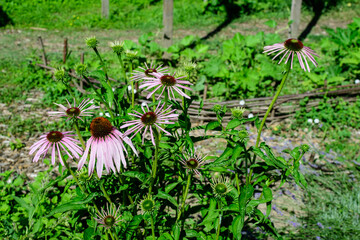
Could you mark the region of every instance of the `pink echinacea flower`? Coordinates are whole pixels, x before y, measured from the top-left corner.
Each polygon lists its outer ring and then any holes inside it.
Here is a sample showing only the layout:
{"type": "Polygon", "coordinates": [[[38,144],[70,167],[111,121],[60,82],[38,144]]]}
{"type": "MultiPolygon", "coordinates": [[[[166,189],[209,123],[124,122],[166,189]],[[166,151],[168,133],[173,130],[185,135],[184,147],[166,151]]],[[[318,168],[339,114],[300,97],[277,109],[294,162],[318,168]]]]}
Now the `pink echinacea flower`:
{"type": "Polygon", "coordinates": [[[196,175],[201,175],[198,169],[200,169],[206,162],[204,160],[206,156],[202,156],[198,154],[191,152],[189,152],[184,154],[185,158],[181,158],[180,162],[183,164],[184,168],[191,170],[189,171],[194,171],[196,175]]]}
{"type": "Polygon", "coordinates": [[[40,140],[33,144],[30,148],[29,155],[33,154],[37,150],[38,150],[33,159],[33,162],[37,162],[42,155],[44,159],[49,149],[51,148],[51,162],[54,166],[55,162],[55,158],[57,154],[60,162],[64,167],[64,164],[62,156],[61,151],[63,151],[71,158],[75,157],[75,158],[79,159],[83,151],[77,144],[79,141],[70,137],[75,136],[73,135],[67,134],[72,132],[66,132],[52,131],[48,133],[40,136],[40,140]],[[70,150],[71,154],[67,151],[70,150]]]}
{"type": "Polygon", "coordinates": [[[191,98],[183,92],[180,88],[184,89],[189,90],[191,91],[192,89],[186,86],[181,85],[183,84],[188,85],[192,85],[189,81],[181,80],[179,79],[185,78],[185,76],[181,77],[175,78],[175,73],[172,75],[165,74],[159,73],[152,73],[152,75],[156,78],[146,77],[142,79],[146,80],[139,87],[140,89],[145,88],[148,90],[155,88],[154,90],[147,95],[147,98],[150,98],[157,90],[162,89],[162,90],[158,98],[158,99],[161,97],[165,90],[166,90],[169,98],[171,100],[172,98],[175,99],[174,91],[175,91],[182,96],[189,99],[191,98]]]}
{"type": "Polygon", "coordinates": [[[50,115],[61,117],[68,117],[67,121],[68,120],[72,118],[76,118],[82,120],[83,122],[83,119],[81,119],[81,116],[92,116],[92,113],[88,111],[95,109],[100,107],[94,105],[88,106],[89,104],[93,104],[93,99],[85,99],[81,102],[79,106],[76,107],[76,102],[74,98],[74,104],[72,107],[71,105],[67,99],[66,100],[68,104],[68,108],[61,104],[53,103],[60,107],[63,111],[52,111],[47,113],[50,115]]]}
{"type": "Polygon", "coordinates": [[[149,74],[156,73],[167,74],[167,67],[162,67],[162,65],[161,65],[157,67],[151,63],[149,67],[146,62],[145,64],[144,62],[145,68],[141,67],[138,68],[142,69],[142,71],[134,70],[133,75],[131,78],[131,80],[138,81],[146,77],[153,77],[153,76],[149,74]]]}
{"type": "Polygon", "coordinates": [[[273,60],[279,56],[279,55],[283,54],[283,55],[278,63],[279,65],[286,56],[286,59],[285,64],[287,63],[291,56],[291,68],[292,70],[294,55],[296,54],[298,58],[301,68],[305,71],[310,71],[309,64],[308,66],[307,57],[315,66],[316,67],[318,65],[316,61],[313,56],[314,55],[318,57],[319,57],[313,50],[308,47],[304,46],[302,42],[296,39],[289,39],[282,43],[277,43],[273,45],[264,47],[264,52],[262,53],[267,53],[267,55],[273,54],[274,53],[278,53],[271,59],[273,60]]]}
{"type": "Polygon", "coordinates": [[[104,208],[101,208],[101,212],[97,213],[96,212],[97,218],[93,218],[100,224],[101,227],[106,227],[104,228],[108,229],[120,222],[120,219],[121,215],[119,211],[120,207],[119,206],[116,210],[112,204],[109,208],[109,205],[107,205],[107,209],[105,212],[104,208]]]}
{"type": "Polygon", "coordinates": [[[133,151],[137,156],[137,151],[129,138],[124,134],[123,134],[111,125],[110,121],[103,117],[98,117],[93,119],[90,125],[90,131],[92,136],[89,139],[86,144],[86,148],[84,154],[81,158],[78,165],[78,170],[80,170],[84,165],[87,159],[90,149],[90,159],[88,167],[88,172],[90,176],[93,172],[95,167],[95,162],[97,159],[96,165],[96,169],[98,177],[101,178],[104,165],[108,174],[110,172],[110,168],[114,172],[119,172],[121,163],[125,168],[127,164],[124,152],[127,154],[127,151],[125,147],[123,142],[130,146],[133,151]]]}
{"type": "Polygon", "coordinates": [[[163,110],[165,103],[160,107],[160,101],[158,105],[154,112],[150,111],[149,106],[145,105],[146,109],[145,111],[144,106],[141,106],[143,113],[135,111],[134,110],[135,114],[130,113],[128,114],[139,118],[136,120],[128,121],[122,126],[119,128],[126,128],[124,127],[134,126],[127,130],[125,134],[128,135],[135,132],[131,138],[132,138],[140,131],[145,128],[143,135],[142,142],[143,144],[147,130],[150,130],[151,140],[155,147],[154,133],[152,132],[154,131],[153,127],[155,127],[162,131],[168,135],[172,135],[158,125],[161,124],[175,124],[169,121],[176,121],[180,115],[172,113],[176,110],[172,110],[168,112],[167,111],[171,108],[171,104],[167,109],[163,110]]]}

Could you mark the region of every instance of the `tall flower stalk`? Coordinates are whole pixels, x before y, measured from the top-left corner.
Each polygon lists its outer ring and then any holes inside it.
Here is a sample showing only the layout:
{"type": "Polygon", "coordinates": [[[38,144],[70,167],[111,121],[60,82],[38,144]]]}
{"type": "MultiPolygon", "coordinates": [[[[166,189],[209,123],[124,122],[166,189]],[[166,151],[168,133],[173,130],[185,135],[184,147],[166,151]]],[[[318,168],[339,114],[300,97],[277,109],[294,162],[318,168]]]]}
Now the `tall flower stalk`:
{"type": "MultiPolygon", "coordinates": [[[[273,58],[273,60],[282,54],[283,55],[278,63],[279,64],[286,58],[285,62],[286,66],[286,70],[284,75],[275,95],[266,112],[262,120],[258,132],[255,147],[259,146],[261,135],[262,130],[267,118],[273,107],[284,86],[290,72],[293,66],[294,56],[296,55],[298,59],[301,68],[305,71],[311,72],[310,71],[309,65],[306,59],[308,59],[316,66],[318,65],[316,61],[312,55],[318,56],[313,50],[308,47],[304,46],[302,42],[296,39],[288,39],[283,43],[279,43],[269,46],[264,46],[264,53],[270,54],[277,53],[273,58]]],[[[251,167],[247,180],[248,185],[251,181],[252,176],[253,168],[251,167]]],[[[257,156],[255,154],[254,158],[257,156]]]]}

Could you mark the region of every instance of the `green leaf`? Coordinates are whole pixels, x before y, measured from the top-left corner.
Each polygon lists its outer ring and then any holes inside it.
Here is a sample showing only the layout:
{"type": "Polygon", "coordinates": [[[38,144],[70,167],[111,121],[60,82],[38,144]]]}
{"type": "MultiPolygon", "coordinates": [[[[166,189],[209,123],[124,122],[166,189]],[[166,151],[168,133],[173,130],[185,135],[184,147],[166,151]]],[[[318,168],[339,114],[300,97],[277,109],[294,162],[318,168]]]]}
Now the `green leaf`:
{"type": "Polygon", "coordinates": [[[138,227],[142,221],[143,219],[143,215],[135,215],[132,219],[128,226],[127,226],[125,231],[126,235],[126,239],[129,240],[135,239],[132,236],[134,232],[138,229],[138,227]]]}
{"type": "Polygon", "coordinates": [[[180,183],[182,182],[174,182],[176,183],[167,184],[169,185],[165,186],[165,192],[168,193],[173,189],[180,183]]]}
{"type": "Polygon", "coordinates": [[[84,240],[92,240],[95,232],[94,228],[89,227],[84,231],[83,236],[84,240]]]}
{"type": "Polygon", "coordinates": [[[238,119],[232,119],[227,125],[226,129],[228,130],[231,129],[235,128],[243,123],[242,122],[242,121],[238,119]]]}
{"type": "MultiPolygon", "coordinates": [[[[232,227],[234,231],[234,226],[236,226],[237,227],[235,232],[240,233],[240,237],[241,235],[241,231],[244,225],[244,221],[246,210],[246,206],[248,201],[253,195],[254,189],[252,185],[250,184],[249,184],[241,187],[240,194],[238,199],[239,207],[239,216],[235,218],[237,220],[235,221],[234,219],[232,227]]],[[[241,236],[240,238],[237,239],[241,239],[241,236]]]]}
{"type": "Polygon", "coordinates": [[[167,200],[177,207],[178,207],[178,203],[177,202],[172,196],[167,193],[163,192],[164,191],[159,190],[157,195],[155,196],[158,198],[164,199],[167,200]]]}
{"type": "Polygon", "coordinates": [[[164,233],[157,239],[160,240],[173,240],[174,238],[169,234],[171,233],[164,233]]]}
{"type": "Polygon", "coordinates": [[[236,160],[244,150],[244,148],[239,145],[236,145],[236,146],[233,150],[231,158],[232,160],[236,160]]]}
{"type": "Polygon", "coordinates": [[[49,217],[57,213],[62,213],[67,211],[83,209],[86,208],[86,203],[90,202],[92,199],[98,195],[98,193],[91,193],[91,194],[87,196],[84,200],[78,201],[71,201],[67,203],[61,205],[52,210],[49,214],[44,217],[49,217]]]}
{"type": "Polygon", "coordinates": [[[242,230],[244,222],[244,220],[242,216],[240,215],[238,215],[233,221],[231,226],[234,239],[239,240],[241,240],[242,236],[242,230]]]}
{"type": "Polygon", "coordinates": [[[210,205],[208,209],[207,214],[202,223],[198,224],[200,225],[204,225],[205,227],[204,231],[207,232],[211,231],[215,226],[214,225],[215,220],[218,218],[219,214],[218,210],[217,212],[216,209],[217,201],[213,198],[211,198],[210,201],[210,205]]]}
{"type": "Polygon", "coordinates": [[[125,176],[133,178],[136,178],[142,182],[143,183],[145,182],[148,177],[149,174],[146,174],[142,172],[134,171],[128,171],[121,173],[124,177],[125,176]]]}
{"type": "Polygon", "coordinates": [[[30,212],[34,211],[35,207],[27,203],[21,198],[14,196],[12,196],[15,201],[22,207],[26,209],[29,214],[30,214],[30,212]]]}
{"type": "Polygon", "coordinates": [[[181,228],[178,223],[175,223],[173,226],[172,231],[173,229],[174,238],[175,240],[179,240],[180,239],[181,229],[181,228]]]}
{"type": "Polygon", "coordinates": [[[260,144],[260,148],[264,149],[266,153],[272,162],[274,162],[275,165],[280,168],[283,169],[287,168],[287,166],[281,161],[277,159],[272,151],[272,150],[268,145],[267,146],[265,142],[263,142],[260,144]]]}
{"type": "Polygon", "coordinates": [[[217,121],[214,121],[210,122],[206,125],[205,130],[205,135],[208,130],[212,130],[219,127],[220,125],[221,124],[217,121]]]}

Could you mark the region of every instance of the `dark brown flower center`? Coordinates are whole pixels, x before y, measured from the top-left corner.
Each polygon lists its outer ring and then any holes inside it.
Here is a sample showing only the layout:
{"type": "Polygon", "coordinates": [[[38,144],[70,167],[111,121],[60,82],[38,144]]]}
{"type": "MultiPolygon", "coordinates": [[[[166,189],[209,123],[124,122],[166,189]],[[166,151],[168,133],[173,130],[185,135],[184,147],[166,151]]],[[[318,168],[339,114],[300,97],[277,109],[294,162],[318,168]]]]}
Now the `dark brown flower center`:
{"type": "Polygon", "coordinates": [[[190,159],[186,162],[187,166],[191,169],[196,169],[199,165],[198,159],[197,161],[195,158],[192,158],[190,159]]]}
{"type": "Polygon", "coordinates": [[[90,125],[90,131],[92,135],[93,136],[97,138],[105,137],[109,135],[111,132],[113,128],[113,127],[110,122],[110,121],[103,117],[98,117],[94,119],[93,119],[90,125]]]}
{"type": "Polygon", "coordinates": [[[160,79],[162,84],[166,86],[174,86],[176,84],[176,80],[173,76],[169,75],[163,75],[160,79]]]}
{"type": "Polygon", "coordinates": [[[145,75],[149,77],[153,77],[153,76],[149,74],[154,73],[158,72],[156,70],[156,69],[148,68],[150,69],[146,69],[145,71],[145,75]]]}
{"type": "Polygon", "coordinates": [[[302,42],[296,39],[289,39],[284,42],[285,49],[286,48],[293,51],[300,51],[303,47],[304,46],[302,42]]]}
{"type": "Polygon", "coordinates": [[[75,107],[71,107],[73,108],[70,108],[66,110],[66,114],[70,117],[75,117],[79,116],[81,112],[79,108],[75,107]]]}
{"type": "Polygon", "coordinates": [[[156,122],[157,118],[156,114],[153,112],[148,112],[144,114],[141,118],[142,123],[146,125],[152,125],[156,122]]]}
{"type": "Polygon", "coordinates": [[[110,227],[114,225],[115,223],[115,219],[114,217],[109,215],[110,216],[106,216],[104,219],[104,222],[106,226],[110,227]]]}
{"type": "Polygon", "coordinates": [[[53,143],[61,141],[64,136],[61,132],[57,131],[52,131],[48,133],[46,137],[47,137],[48,141],[52,142],[53,143]]]}

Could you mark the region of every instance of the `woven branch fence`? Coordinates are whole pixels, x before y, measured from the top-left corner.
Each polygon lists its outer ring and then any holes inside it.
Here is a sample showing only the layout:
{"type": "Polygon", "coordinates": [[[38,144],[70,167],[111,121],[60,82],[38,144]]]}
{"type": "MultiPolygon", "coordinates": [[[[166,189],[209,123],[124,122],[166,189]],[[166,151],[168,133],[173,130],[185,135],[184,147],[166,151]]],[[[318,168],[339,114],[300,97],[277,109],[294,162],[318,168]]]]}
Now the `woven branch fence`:
{"type": "MultiPolygon", "coordinates": [[[[335,86],[331,86],[327,87],[326,80],[323,88],[316,89],[310,92],[299,94],[279,96],[272,110],[271,114],[267,119],[267,121],[279,121],[293,116],[297,110],[301,108],[300,101],[308,96],[309,100],[306,106],[306,110],[309,111],[314,107],[318,106],[322,100],[324,96],[333,97],[328,100],[328,104],[336,105],[338,101],[336,97],[341,96],[346,102],[355,102],[360,92],[360,84],[355,84],[335,86]]],[[[230,101],[216,102],[206,98],[207,92],[207,84],[202,97],[203,101],[203,105],[201,111],[200,110],[201,103],[197,101],[193,101],[189,108],[188,112],[192,121],[197,122],[199,121],[206,122],[217,120],[215,112],[212,110],[214,105],[218,104],[222,106],[227,105],[225,106],[229,109],[236,107],[244,107],[246,110],[243,116],[246,116],[251,113],[255,116],[263,117],[265,114],[273,98],[274,97],[266,97],[247,99],[231,100],[230,101]],[[241,100],[242,100],[246,103],[240,106],[241,100]]],[[[74,70],[70,70],[68,73],[73,79],[72,83],[79,91],[85,94],[91,93],[86,91],[84,87],[86,84],[85,80],[76,75],[74,70]]],[[[42,54],[43,64],[35,64],[38,66],[51,71],[55,71],[55,68],[48,66],[45,50],[41,37],[39,37],[39,41],[42,48],[42,54]]],[[[140,92],[141,99],[137,99],[137,103],[150,103],[150,101],[145,98],[149,92],[145,91],[140,92]]],[[[231,112],[227,111],[223,119],[225,121],[229,121],[231,118],[231,112]]],[[[67,46],[67,41],[64,41],[64,56],[66,56],[67,46]]],[[[100,82],[92,78],[88,79],[93,83],[100,84],[100,82]]],[[[81,62],[84,62],[84,55],[81,53],[81,62]]],[[[108,78],[113,82],[118,82],[113,78],[108,78]]],[[[180,98],[175,100],[181,102],[180,98]]],[[[64,62],[67,60],[64,58],[64,62]]]]}

